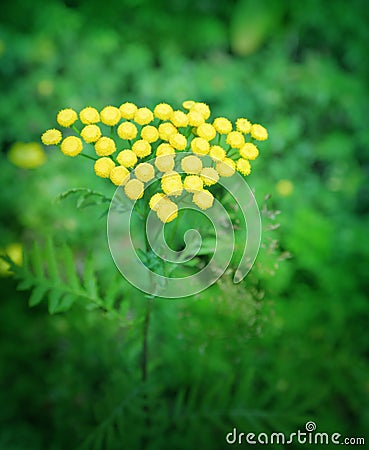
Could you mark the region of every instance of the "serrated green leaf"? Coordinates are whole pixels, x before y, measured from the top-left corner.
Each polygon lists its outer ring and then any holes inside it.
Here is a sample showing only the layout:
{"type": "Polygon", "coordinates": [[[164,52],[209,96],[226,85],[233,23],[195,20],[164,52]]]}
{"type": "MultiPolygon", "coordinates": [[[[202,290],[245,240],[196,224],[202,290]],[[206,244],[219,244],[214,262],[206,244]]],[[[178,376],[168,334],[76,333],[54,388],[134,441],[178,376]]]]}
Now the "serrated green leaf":
{"type": "Polygon", "coordinates": [[[49,299],[48,309],[50,314],[54,314],[58,312],[61,299],[61,298],[63,294],[62,292],[56,289],[52,289],[49,293],[49,296],[48,301],[49,299]]]}
{"type": "Polygon", "coordinates": [[[64,311],[62,312],[69,310],[71,307],[75,302],[77,298],[75,295],[71,294],[67,294],[63,296],[60,302],[58,307],[58,311],[64,311]]]}
{"type": "Polygon", "coordinates": [[[38,305],[43,299],[48,290],[45,286],[41,285],[39,285],[35,287],[29,299],[29,306],[32,307],[38,305]]]}
{"type": "Polygon", "coordinates": [[[60,251],[63,261],[66,278],[67,283],[75,290],[80,290],[80,281],[77,274],[74,260],[73,255],[69,247],[65,244],[63,244],[60,251]]]}
{"type": "Polygon", "coordinates": [[[46,245],[46,260],[47,270],[49,274],[52,281],[56,283],[60,282],[60,278],[57,264],[56,260],[54,243],[50,237],[48,237],[46,245]]]}
{"type": "Polygon", "coordinates": [[[86,261],[84,271],[84,285],[87,292],[91,297],[92,298],[98,298],[98,292],[96,278],[93,269],[93,261],[91,256],[86,259],[86,261]]]}
{"type": "Polygon", "coordinates": [[[17,286],[17,290],[22,291],[22,290],[26,290],[30,289],[33,285],[34,284],[33,280],[29,278],[25,278],[19,282],[17,286]]]}
{"type": "Polygon", "coordinates": [[[30,261],[35,277],[39,279],[43,279],[45,276],[43,265],[43,260],[39,244],[38,244],[36,240],[33,245],[33,247],[30,253],[30,261]]]}

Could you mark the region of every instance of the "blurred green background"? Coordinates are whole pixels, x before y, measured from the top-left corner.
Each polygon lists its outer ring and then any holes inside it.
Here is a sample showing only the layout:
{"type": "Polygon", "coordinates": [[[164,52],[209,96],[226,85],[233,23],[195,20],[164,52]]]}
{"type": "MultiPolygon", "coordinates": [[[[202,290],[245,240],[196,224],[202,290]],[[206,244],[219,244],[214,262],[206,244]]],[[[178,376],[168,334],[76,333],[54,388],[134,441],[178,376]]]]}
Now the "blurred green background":
{"type": "Polygon", "coordinates": [[[1,265],[0,366],[0,450],[87,448],[96,449],[136,449],[142,444],[143,429],[147,429],[146,449],[228,448],[224,437],[235,425],[240,432],[294,432],[312,419],[321,431],[368,438],[369,354],[368,324],[369,260],[368,228],[369,224],[369,61],[367,54],[369,39],[369,11],[366,1],[257,1],[246,0],[210,2],[129,0],[104,2],[95,1],[13,1],[1,6],[0,41],[1,248],[19,260],[20,246],[27,247],[32,240],[49,235],[69,244],[76,256],[92,250],[102,286],[115,271],[105,240],[105,221],[96,209],[76,210],[72,202],[52,202],[59,193],[75,186],[106,190],[104,182],[95,177],[88,161],[67,159],[56,149],[45,150],[47,161],[35,168],[26,168],[43,162],[43,154],[37,145],[41,132],[55,125],[55,112],[64,107],[102,106],[132,101],[151,107],[163,100],[179,107],[184,99],[208,102],[215,116],[244,117],[267,126],[270,136],[248,179],[261,206],[269,193],[269,209],[280,211],[273,223],[281,226],[274,230],[266,212],[263,247],[252,273],[241,286],[233,287],[225,280],[198,298],[170,302],[158,301],[154,306],[150,334],[149,384],[145,393],[140,387],[143,296],[126,286],[122,290],[136,324],[124,328],[101,312],[76,305],[66,313],[49,316],[46,302],[31,310],[27,305],[28,293],[16,291],[16,284],[1,265]],[[149,422],[142,415],[142,402],[149,398],[149,422]]]}

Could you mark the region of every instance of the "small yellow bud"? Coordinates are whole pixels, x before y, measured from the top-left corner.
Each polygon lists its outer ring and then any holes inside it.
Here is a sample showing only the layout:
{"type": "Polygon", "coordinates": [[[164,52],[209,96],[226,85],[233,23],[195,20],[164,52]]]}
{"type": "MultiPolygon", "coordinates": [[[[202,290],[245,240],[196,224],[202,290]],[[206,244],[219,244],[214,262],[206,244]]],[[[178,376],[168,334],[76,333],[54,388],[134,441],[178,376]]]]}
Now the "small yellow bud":
{"type": "Polygon", "coordinates": [[[153,114],[150,109],[149,109],[145,107],[137,109],[137,110],[134,115],[134,121],[140,125],[146,125],[150,123],[154,118],[153,114]]]}
{"type": "Polygon", "coordinates": [[[81,136],[87,144],[88,143],[92,143],[97,141],[101,136],[101,132],[100,128],[96,125],[91,124],[93,125],[87,125],[83,128],[81,132],[81,136]]]}
{"type": "Polygon", "coordinates": [[[106,157],[102,157],[97,160],[94,165],[94,170],[96,175],[102,178],[109,178],[110,174],[112,170],[115,166],[115,164],[110,158],[106,157]]]}
{"type": "Polygon", "coordinates": [[[255,160],[259,154],[258,148],[257,148],[255,144],[251,143],[245,143],[245,145],[240,148],[239,152],[242,158],[244,158],[250,160],[255,160]]]}
{"type": "Polygon", "coordinates": [[[60,111],[57,115],[57,120],[58,124],[64,127],[69,127],[74,124],[74,123],[78,118],[77,112],[70,108],[68,108],[60,111]]]}
{"type": "Polygon", "coordinates": [[[239,172],[245,176],[250,174],[251,170],[251,166],[248,160],[246,159],[241,158],[237,160],[236,167],[239,172]]]}
{"type": "Polygon", "coordinates": [[[131,140],[135,138],[136,138],[137,134],[138,133],[137,128],[133,123],[129,122],[123,122],[118,126],[117,131],[118,136],[122,139],[127,140],[131,140]]]}
{"type": "Polygon", "coordinates": [[[148,163],[139,163],[135,169],[135,175],[137,179],[143,182],[147,182],[153,179],[155,175],[155,173],[154,169],[152,165],[148,163]]]}
{"type": "Polygon", "coordinates": [[[165,103],[159,103],[154,109],[154,116],[160,120],[170,120],[171,117],[173,113],[173,110],[171,106],[165,103]]]}
{"type": "Polygon", "coordinates": [[[232,159],[228,158],[226,158],[222,161],[217,162],[216,166],[216,170],[220,176],[227,177],[231,177],[235,172],[235,163],[232,159]]]}
{"type": "Polygon", "coordinates": [[[68,136],[62,141],[61,146],[61,150],[65,155],[69,156],[74,157],[81,153],[83,149],[83,145],[81,139],[75,136],[68,136]]]}
{"type": "Polygon", "coordinates": [[[41,140],[44,145],[55,145],[59,144],[62,139],[62,134],[59,130],[55,129],[50,129],[46,131],[45,131],[41,137],[41,140]]]}
{"type": "Polygon", "coordinates": [[[219,175],[217,171],[213,168],[209,167],[205,167],[207,168],[203,168],[200,174],[204,184],[207,186],[210,186],[217,183],[219,180],[219,175]]]}
{"type": "Polygon", "coordinates": [[[200,137],[195,137],[191,142],[191,148],[194,153],[201,155],[205,155],[209,152],[210,146],[209,142],[206,140],[200,137]]]}
{"type": "Polygon", "coordinates": [[[268,138],[268,133],[266,129],[261,125],[257,124],[253,124],[251,127],[251,136],[255,139],[261,141],[267,140],[268,138]]]}
{"type": "Polygon", "coordinates": [[[192,155],[191,155],[184,157],[181,162],[181,166],[183,171],[188,174],[197,174],[201,171],[202,167],[202,163],[201,159],[196,156],[192,155]]]}
{"type": "Polygon", "coordinates": [[[185,136],[179,133],[175,133],[177,134],[172,134],[169,139],[169,142],[172,147],[180,151],[185,149],[187,145],[187,140],[185,136]]]}
{"type": "Polygon", "coordinates": [[[99,113],[96,108],[90,107],[86,107],[80,111],[79,116],[82,123],[86,125],[98,123],[100,121],[100,117],[99,113]]]}
{"type": "Polygon", "coordinates": [[[222,161],[226,157],[226,153],[224,149],[221,146],[215,145],[211,147],[209,153],[210,157],[215,161],[222,161]]]}
{"type": "Polygon", "coordinates": [[[156,142],[159,138],[159,133],[156,127],[148,125],[146,126],[144,126],[141,131],[141,138],[145,140],[150,143],[156,142]]]}
{"type": "Polygon", "coordinates": [[[189,175],[185,177],[183,184],[184,189],[189,192],[191,193],[195,193],[195,192],[203,189],[203,179],[196,175],[189,175]]]}
{"type": "Polygon", "coordinates": [[[121,117],[121,113],[119,109],[113,106],[105,106],[100,113],[101,122],[109,126],[113,126],[117,124],[120,121],[121,117]]]}
{"type": "Polygon", "coordinates": [[[232,123],[226,118],[220,117],[218,118],[217,118],[213,121],[213,125],[216,130],[219,134],[227,134],[231,132],[232,130],[232,123]]]}
{"type": "Polygon", "coordinates": [[[197,128],[197,135],[208,141],[210,141],[216,137],[216,131],[212,124],[204,123],[197,128]]]}
{"type": "Polygon", "coordinates": [[[119,109],[121,114],[121,117],[124,119],[129,120],[133,119],[136,112],[138,108],[137,107],[135,104],[129,102],[125,102],[127,103],[122,104],[119,109]]]}
{"type": "Polygon", "coordinates": [[[122,150],[117,156],[117,160],[119,164],[128,168],[132,167],[136,164],[138,159],[136,154],[131,150],[125,149],[127,150],[122,150]]]}
{"type": "Polygon", "coordinates": [[[233,131],[229,133],[226,138],[226,143],[232,147],[233,148],[241,148],[245,143],[244,137],[242,133],[238,131],[233,131]]]}
{"type": "Polygon", "coordinates": [[[144,185],[141,181],[136,179],[131,179],[133,180],[128,181],[124,188],[124,190],[128,198],[132,200],[136,200],[141,199],[144,193],[144,185]]]}
{"type": "Polygon", "coordinates": [[[112,183],[118,186],[120,185],[124,185],[128,182],[130,173],[126,167],[122,166],[117,166],[111,169],[109,176],[112,183]]]}
{"type": "Polygon", "coordinates": [[[188,118],[186,114],[182,111],[179,110],[175,111],[174,111],[171,118],[171,122],[177,127],[186,127],[188,124],[188,118]]]}
{"type": "Polygon", "coordinates": [[[202,191],[197,191],[193,196],[193,201],[200,209],[205,210],[211,207],[212,207],[214,199],[213,195],[209,191],[205,190],[200,190],[202,191]]]}
{"type": "Polygon", "coordinates": [[[251,123],[246,119],[244,118],[240,118],[236,120],[236,127],[237,131],[239,131],[245,134],[247,134],[250,132],[251,128],[251,123]]]}
{"type": "Polygon", "coordinates": [[[108,156],[112,154],[116,151],[116,146],[114,140],[110,138],[106,137],[101,137],[95,144],[95,150],[98,156],[108,156]]]}
{"type": "Polygon", "coordinates": [[[144,140],[137,140],[132,146],[132,150],[136,155],[137,157],[142,158],[143,158],[151,154],[151,147],[150,143],[144,140]]]}

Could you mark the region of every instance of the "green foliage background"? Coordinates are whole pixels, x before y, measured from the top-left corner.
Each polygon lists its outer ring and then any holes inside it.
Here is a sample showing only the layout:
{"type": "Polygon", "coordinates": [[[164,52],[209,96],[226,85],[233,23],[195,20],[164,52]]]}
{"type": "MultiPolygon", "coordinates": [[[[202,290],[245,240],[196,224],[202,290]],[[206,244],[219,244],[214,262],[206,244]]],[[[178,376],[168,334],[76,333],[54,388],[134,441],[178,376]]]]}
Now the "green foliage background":
{"type": "Polygon", "coordinates": [[[17,169],[6,157],[12,143],[38,141],[42,131],[54,125],[55,112],[63,107],[102,106],[130,101],[150,106],[165,100],[179,106],[185,98],[208,102],[215,114],[234,118],[245,116],[268,127],[270,137],[248,180],[261,205],[266,194],[273,195],[268,205],[282,212],[276,219],[281,226],[274,232],[266,213],[264,243],[257,264],[242,286],[231,286],[226,279],[196,299],[154,302],[150,336],[149,380],[145,388],[140,381],[140,360],[144,303],[142,296],[123,282],[118,303],[124,321],[80,298],[68,312],[49,316],[46,302],[30,310],[27,304],[29,293],[16,291],[13,278],[1,279],[0,352],[0,449],[17,450],[81,448],[139,449],[145,428],[147,449],[226,449],[225,436],[235,426],[243,432],[295,431],[312,419],[321,431],[368,437],[369,354],[368,317],[369,134],[368,127],[369,104],[368,13],[367,2],[359,0],[329,2],[310,0],[303,3],[290,1],[181,1],[117,0],[104,4],[97,1],[13,1],[2,6],[0,22],[0,69],[1,220],[0,246],[19,241],[28,249],[32,240],[53,236],[57,265],[65,262],[60,243],[67,243],[80,273],[87,254],[92,253],[95,277],[101,297],[117,277],[105,240],[105,222],[99,209],[76,210],[72,201],[52,203],[58,194],[72,187],[87,187],[108,193],[103,180],[98,180],[85,160],[70,160],[54,149],[47,150],[48,163],[34,170],[17,169]],[[294,188],[288,196],[279,181],[288,180],[294,188]],[[143,403],[148,402],[149,422],[143,413],[143,403]]]}

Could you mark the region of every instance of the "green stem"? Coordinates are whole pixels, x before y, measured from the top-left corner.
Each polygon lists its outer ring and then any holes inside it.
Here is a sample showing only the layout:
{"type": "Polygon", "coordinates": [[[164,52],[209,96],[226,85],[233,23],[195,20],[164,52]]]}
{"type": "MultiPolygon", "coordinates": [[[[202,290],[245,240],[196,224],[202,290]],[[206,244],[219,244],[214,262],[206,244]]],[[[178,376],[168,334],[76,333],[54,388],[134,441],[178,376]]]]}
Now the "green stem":
{"type": "Polygon", "coordinates": [[[80,153],[79,155],[92,160],[95,161],[99,158],[95,158],[91,156],[84,153],[80,153]]]}

